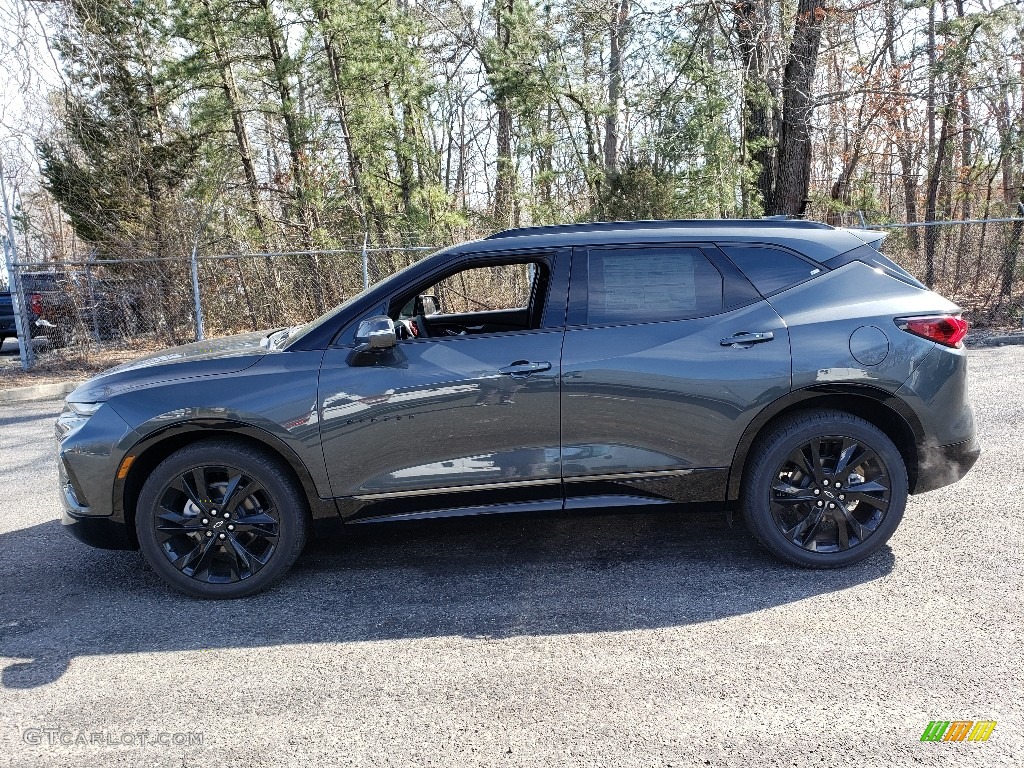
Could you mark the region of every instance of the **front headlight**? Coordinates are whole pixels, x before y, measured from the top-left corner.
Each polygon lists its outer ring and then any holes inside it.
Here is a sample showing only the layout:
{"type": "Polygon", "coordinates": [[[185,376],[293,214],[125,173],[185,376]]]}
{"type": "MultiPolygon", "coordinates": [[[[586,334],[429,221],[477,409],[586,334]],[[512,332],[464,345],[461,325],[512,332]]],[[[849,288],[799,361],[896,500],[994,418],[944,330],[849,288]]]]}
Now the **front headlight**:
{"type": "Polygon", "coordinates": [[[101,407],[104,403],[85,403],[65,402],[65,408],[58,418],[56,425],[56,433],[58,441],[62,441],[81,428],[96,411],[101,407]]]}
{"type": "Polygon", "coordinates": [[[103,403],[85,403],[65,402],[66,408],[78,415],[87,417],[93,415],[103,403]]]}

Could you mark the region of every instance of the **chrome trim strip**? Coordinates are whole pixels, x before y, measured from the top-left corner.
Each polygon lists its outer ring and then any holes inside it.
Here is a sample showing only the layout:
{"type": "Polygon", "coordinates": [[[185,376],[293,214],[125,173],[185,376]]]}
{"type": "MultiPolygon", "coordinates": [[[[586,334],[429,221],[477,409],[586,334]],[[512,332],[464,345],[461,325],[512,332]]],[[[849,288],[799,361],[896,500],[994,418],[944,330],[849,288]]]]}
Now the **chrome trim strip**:
{"type": "Polygon", "coordinates": [[[459,486],[374,493],[356,495],[351,498],[359,500],[374,500],[405,497],[410,497],[461,492],[467,491],[492,490],[506,488],[559,484],[562,482],[561,478],[543,478],[541,479],[485,483],[459,486]]]}
{"type": "Polygon", "coordinates": [[[585,475],[562,478],[566,483],[608,480],[637,479],[676,476],[682,476],[708,469],[720,469],[718,468],[688,468],[684,469],[642,471],[638,472],[611,473],[600,475],[585,475]]]}
{"type": "Polygon", "coordinates": [[[504,488],[551,485],[563,482],[570,483],[609,480],[620,480],[683,476],[696,472],[724,469],[715,467],[658,470],[590,475],[561,478],[547,478],[528,480],[486,483],[436,488],[361,494],[350,497],[359,500],[379,500],[392,498],[411,497],[482,490],[496,490],[504,488]]]}

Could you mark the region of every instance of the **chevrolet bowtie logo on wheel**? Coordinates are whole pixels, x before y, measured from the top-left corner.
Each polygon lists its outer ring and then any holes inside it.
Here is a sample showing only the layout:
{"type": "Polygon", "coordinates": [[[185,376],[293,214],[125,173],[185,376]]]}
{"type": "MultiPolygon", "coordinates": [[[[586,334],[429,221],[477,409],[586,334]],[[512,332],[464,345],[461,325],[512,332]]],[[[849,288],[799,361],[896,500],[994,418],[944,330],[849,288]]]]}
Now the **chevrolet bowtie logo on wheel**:
{"type": "Polygon", "coordinates": [[[994,721],[930,721],[920,739],[922,741],[987,741],[998,723],[994,721]]]}

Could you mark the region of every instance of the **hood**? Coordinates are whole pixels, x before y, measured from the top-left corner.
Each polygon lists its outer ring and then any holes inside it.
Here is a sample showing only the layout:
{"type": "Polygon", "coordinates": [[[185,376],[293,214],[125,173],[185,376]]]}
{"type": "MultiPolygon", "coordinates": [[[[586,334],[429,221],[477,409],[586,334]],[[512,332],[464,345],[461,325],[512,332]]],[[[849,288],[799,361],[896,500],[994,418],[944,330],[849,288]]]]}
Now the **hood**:
{"type": "Polygon", "coordinates": [[[251,366],[269,351],[260,344],[269,332],[260,331],[193,343],[161,350],[107,370],[84,383],[67,396],[67,400],[73,402],[99,402],[126,391],[143,388],[159,383],[181,379],[238,372],[251,366]]]}

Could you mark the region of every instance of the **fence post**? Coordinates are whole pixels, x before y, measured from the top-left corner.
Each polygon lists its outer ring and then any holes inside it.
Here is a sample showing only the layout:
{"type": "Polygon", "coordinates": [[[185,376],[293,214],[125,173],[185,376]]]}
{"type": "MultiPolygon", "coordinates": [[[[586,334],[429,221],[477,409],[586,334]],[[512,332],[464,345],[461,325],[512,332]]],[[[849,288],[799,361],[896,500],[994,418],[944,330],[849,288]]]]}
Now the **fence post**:
{"type": "Polygon", "coordinates": [[[92,331],[93,339],[97,344],[101,342],[99,329],[97,305],[95,290],[95,282],[92,267],[92,263],[95,258],[95,251],[90,250],[86,264],[86,273],[92,325],[92,331]]]}
{"type": "Polygon", "coordinates": [[[363,289],[366,290],[369,286],[369,273],[368,250],[368,231],[364,232],[364,237],[361,254],[363,282],[363,289]]]}
{"type": "Polygon", "coordinates": [[[6,235],[2,238],[11,296],[15,317],[16,334],[18,338],[21,363],[24,371],[30,370],[34,363],[34,348],[32,344],[31,331],[28,321],[19,269],[14,229],[9,200],[7,196],[5,176],[1,159],[0,161],[0,196],[3,200],[6,228],[6,235]]]}
{"type": "Polygon", "coordinates": [[[866,223],[865,217],[863,211],[864,210],[858,210],[858,215],[860,224],[860,228],[865,229],[867,228],[866,223]]]}
{"type": "Polygon", "coordinates": [[[204,338],[204,324],[199,280],[198,269],[198,258],[197,254],[199,239],[198,234],[191,253],[191,276],[193,292],[195,319],[195,327],[196,341],[202,341],[204,338]]]}

